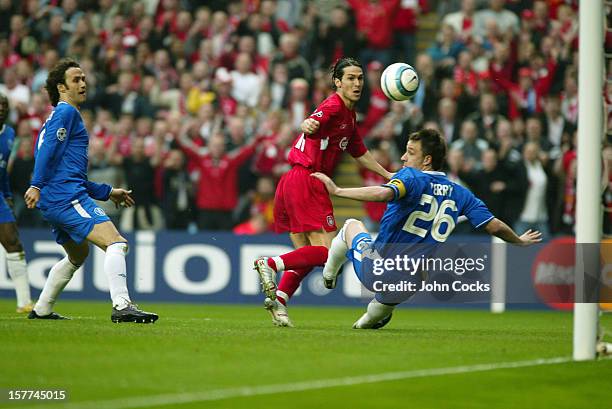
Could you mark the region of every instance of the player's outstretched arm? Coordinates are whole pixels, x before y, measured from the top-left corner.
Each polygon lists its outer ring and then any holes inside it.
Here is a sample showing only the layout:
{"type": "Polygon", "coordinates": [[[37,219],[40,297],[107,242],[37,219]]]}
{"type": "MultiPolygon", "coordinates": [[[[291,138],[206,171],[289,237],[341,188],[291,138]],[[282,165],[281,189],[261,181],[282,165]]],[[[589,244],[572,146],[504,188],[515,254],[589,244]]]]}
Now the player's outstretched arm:
{"type": "Polygon", "coordinates": [[[393,177],[393,173],[388,171],[381,165],[380,165],[368,150],[365,154],[355,159],[359,164],[367,169],[372,171],[389,180],[393,177]]]}
{"type": "Polygon", "coordinates": [[[394,193],[392,189],[384,186],[373,186],[354,188],[340,188],[326,175],[322,173],[316,172],[310,175],[316,178],[323,182],[329,194],[360,201],[385,202],[391,201],[394,197],[394,193]]]}
{"type": "Polygon", "coordinates": [[[134,205],[135,201],[131,195],[132,191],[120,188],[112,188],[109,199],[115,204],[116,208],[120,206],[126,207],[130,207],[134,205]]]}
{"type": "Polygon", "coordinates": [[[536,243],[541,242],[542,238],[542,234],[538,231],[528,230],[519,237],[506,223],[494,217],[485,227],[485,230],[490,234],[500,238],[507,242],[519,245],[526,246],[536,243]]]}

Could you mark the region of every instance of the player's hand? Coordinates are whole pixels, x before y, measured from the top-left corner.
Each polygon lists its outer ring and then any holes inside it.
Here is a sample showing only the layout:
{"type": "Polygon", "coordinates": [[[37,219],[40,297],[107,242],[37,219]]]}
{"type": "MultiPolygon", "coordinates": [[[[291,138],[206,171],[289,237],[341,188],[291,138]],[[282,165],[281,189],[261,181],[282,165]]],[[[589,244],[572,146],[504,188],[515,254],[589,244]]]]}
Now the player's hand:
{"type": "Polygon", "coordinates": [[[316,178],[320,180],[325,186],[329,194],[334,195],[338,192],[339,188],[338,187],[328,176],[324,174],[319,172],[316,172],[311,174],[311,176],[316,178]]]}
{"type": "Polygon", "coordinates": [[[36,205],[40,199],[40,192],[37,188],[31,187],[25,192],[24,197],[27,208],[31,209],[35,208],[36,205]]]}
{"type": "Polygon", "coordinates": [[[120,188],[113,188],[110,195],[110,200],[114,203],[116,208],[119,208],[119,206],[126,207],[130,207],[135,204],[135,200],[131,197],[132,190],[128,190],[120,188]]]}
{"type": "Polygon", "coordinates": [[[302,123],[300,127],[303,133],[308,134],[314,134],[319,129],[320,125],[319,121],[316,120],[311,118],[306,118],[302,123]]]}
{"type": "Polygon", "coordinates": [[[526,246],[543,241],[542,240],[542,233],[538,231],[533,231],[530,229],[523,233],[520,237],[521,242],[520,245],[525,246],[526,246]]]}

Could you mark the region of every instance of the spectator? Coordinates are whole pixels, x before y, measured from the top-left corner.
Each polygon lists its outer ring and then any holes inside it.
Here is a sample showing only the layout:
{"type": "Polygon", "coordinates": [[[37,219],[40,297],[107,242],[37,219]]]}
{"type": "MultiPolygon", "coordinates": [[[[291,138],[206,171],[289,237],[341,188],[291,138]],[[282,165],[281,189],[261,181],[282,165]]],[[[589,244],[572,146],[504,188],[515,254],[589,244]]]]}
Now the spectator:
{"type": "Polygon", "coordinates": [[[22,121],[17,128],[17,131],[13,153],[10,158],[7,170],[9,171],[14,204],[13,209],[18,226],[27,227],[41,227],[43,222],[38,212],[27,211],[23,197],[30,184],[31,177],[34,167],[33,146],[28,121],[22,121]]]}
{"type": "Polygon", "coordinates": [[[309,63],[302,56],[298,54],[299,41],[296,35],[291,33],[286,33],[281,36],[279,51],[272,60],[272,64],[283,63],[287,67],[288,73],[288,80],[290,81],[296,78],[303,78],[309,81],[312,77],[312,71],[309,63]]]}
{"type": "MultiPolygon", "coordinates": [[[[97,183],[106,183],[112,186],[121,186],[123,183],[122,175],[118,167],[112,165],[112,151],[107,150],[104,144],[104,140],[100,138],[92,138],[89,147],[89,161],[88,178],[97,183]]],[[[100,206],[114,223],[120,222],[120,210],[115,207],[114,203],[107,201],[98,201],[96,205],[100,206]]]]}
{"type": "Polygon", "coordinates": [[[59,59],[59,56],[57,51],[53,49],[48,49],[44,54],[44,55],[41,67],[36,71],[32,80],[31,90],[35,93],[40,92],[41,89],[45,84],[50,69],[55,66],[59,59]]]}
{"type": "Polygon", "coordinates": [[[429,54],[424,53],[417,55],[415,67],[419,75],[419,86],[414,97],[414,103],[420,110],[425,118],[430,119],[435,115],[437,104],[436,97],[438,84],[435,75],[435,66],[433,60],[429,54]]]}
{"type": "Polygon", "coordinates": [[[271,101],[271,107],[274,109],[279,109],[287,104],[286,102],[288,94],[289,80],[287,66],[283,63],[277,63],[273,65],[271,82],[269,86],[271,101]]]}
{"type": "Polygon", "coordinates": [[[313,108],[312,104],[308,99],[308,94],[309,86],[307,81],[302,78],[295,78],[290,83],[289,89],[290,91],[287,105],[289,113],[289,123],[292,125],[293,129],[298,129],[303,120],[311,113],[313,108]]]}
{"type": "Polygon", "coordinates": [[[178,149],[171,149],[163,162],[163,198],[161,205],[166,228],[172,230],[185,230],[194,219],[192,211],[192,188],[185,164],[185,160],[183,152],[178,149]]]}
{"type": "Polygon", "coordinates": [[[27,112],[27,108],[30,103],[31,97],[30,89],[25,85],[18,82],[16,67],[9,67],[4,70],[3,80],[4,84],[0,84],[0,93],[4,94],[9,98],[11,108],[8,119],[11,123],[16,123],[19,117],[27,112]]]}
{"type": "Polygon", "coordinates": [[[389,50],[393,43],[393,22],[400,5],[400,0],[348,0],[348,3],[355,13],[358,33],[365,40],[365,48],[362,49],[360,58],[362,64],[367,65],[370,61],[375,60],[379,61],[385,66],[390,65],[392,56],[389,50]]]}
{"type": "Polygon", "coordinates": [[[564,91],[562,95],[561,108],[563,115],[572,125],[576,126],[578,117],[578,103],[577,72],[569,69],[566,73],[564,83],[564,91]]]}
{"type": "Polygon", "coordinates": [[[526,142],[532,142],[538,145],[539,149],[538,150],[539,158],[545,165],[548,164],[548,160],[550,159],[550,152],[552,148],[552,144],[550,142],[543,133],[542,123],[539,117],[534,116],[528,118],[526,122],[526,142]]]}
{"type": "Polygon", "coordinates": [[[523,171],[527,178],[528,184],[525,200],[520,216],[514,227],[520,231],[525,231],[529,229],[536,230],[541,232],[545,241],[549,235],[550,230],[548,226],[548,216],[546,200],[548,177],[540,160],[539,147],[535,142],[527,142],[523,148],[523,171]]]}
{"type": "Polygon", "coordinates": [[[322,49],[323,57],[323,67],[332,66],[334,62],[343,57],[357,55],[359,48],[359,43],[356,30],[350,19],[346,9],[339,6],[333,8],[330,14],[330,19],[329,23],[322,22],[320,27],[321,35],[320,33],[319,43],[322,49]]]}
{"type": "Polygon", "coordinates": [[[231,95],[232,85],[232,76],[223,68],[219,68],[215,75],[215,89],[217,97],[217,103],[223,116],[227,118],[235,114],[238,103],[231,95]]]}
{"type": "Polygon", "coordinates": [[[511,168],[522,161],[522,154],[517,150],[518,143],[514,137],[511,123],[505,119],[503,119],[497,122],[495,137],[495,145],[497,149],[499,161],[503,163],[506,168],[511,168]]]}
{"type": "Polygon", "coordinates": [[[409,0],[407,1],[401,1],[398,9],[394,16],[392,26],[394,35],[395,61],[414,61],[416,53],[416,36],[418,25],[418,16],[427,9],[427,0],[409,0]]]}
{"type": "Polygon", "coordinates": [[[561,103],[558,95],[548,95],[544,100],[544,109],[543,124],[545,139],[550,143],[553,150],[552,155],[555,159],[560,155],[561,141],[564,133],[568,132],[571,133],[572,127],[561,113],[561,103]]]}
{"type": "Polygon", "coordinates": [[[458,39],[453,27],[449,25],[443,25],[441,31],[435,44],[427,50],[429,54],[435,63],[445,67],[453,67],[461,51],[463,50],[464,46],[458,39]]]}
{"type": "Polygon", "coordinates": [[[249,206],[249,218],[244,222],[234,227],[233,232],[237,234],[246,235],[260,234],[266,232],[270,232],[274,221],[274,204],[275,184],[273,179],[268,177],[262,177],[257,180],[256,190],[251,196],[249,206]]]}
{"type": "Polygon", "coordinates": [[[238,103],[242,103],[250,107],[255,107],[259,99],[262,87],[261,80],[257,75],[251,72],[252,66],[251,56],[247,53],[243,52],[236,57],[236,70],[230,72],[232,80],[232,88],[231,95],[238,103]]]}
{"type": "Polygon", "coordinates": [[[130,156],[121,159],[125,175],[126,183],[132,191],[132,196],[136,202],[135,206],[124,210],[122,214],[121,229],[125,231],[132,231],[135,229],[157,230],[163,227],[163,219],[154,194],[154,190],[155,168],[160,164],[161,149],[156,147],[154,155],[150,157],[145,156],[145,145],[144,138],[135,137],[132,142],[130,156]]]}
{"type": "Polygon", "coordinates": [[[459,139],[460,123],[456,115],[457,109],[457,105],[455,101],[449,98],[442,98],[438,105],[438,122],[442,134],[449,145],[458,139],[459,139]]]}
{"type": "Polygon", "coordinates": [[[505,36],[518,34],[519,30],[519,20],[516,14],[508,10],[504,9],[505,0],[490,0],[488,8],[479,11],[475,13],[474,22],[474,35],[482,37],[486,35],[486,30],[487,24],[492,21],[499,29],[501,33],[505,36]]]}
{"type": "Polygon", "coordinates": [[[290,166],[287,159],[294,137],[293,127],[287,123],[283,123],[280,127],[278,133],[265,138],[258,148],[253,161],[253,169],[255,173],[261,176],[271,176],[277,179],[290,169],[290,166]]]}
{"type": "Polygon", "coordinates": [[[180,139],[180,143],[183,150],[195,163],[199,172],[196,194],[197,218],[198,228],[202,230],[230,230],[234,224],[232,213],[238,202],[238,171],[241,165],[251,158],[255,150],[257,139],[249,144],[228,153],[226,151],[226,142],[223,134],[217,133],[212,136],[206,149],[200,150],[188,140],[184,131],[180,139]]]}
{"type": "Polygon", "coordinates": [[[498,114],[497,107],[497,102],[494,95],[490,93],[485,93],[480,95],[479,110],[468,117],[477,124],[479,136],[487,140],[490,144],[495,143],[495,134],[497,123],[505,119],[503,116],[498,114]]]}
{"type": "Polygon", "coordinates": [[[476,0],[461,0],[461,9],[458,11],[450,13],[444,16],[443,23],[452,27],[459,37],[459,40],[467,44],[471,41],[473,35],[474,25],[474,21],[476,6],[476,0]]]}
{"type": "Polygon", "coordinates": [[[474,121],[466,120],[461,124],[460,139],[457,140],[450,145],[450,149],[458,149],[462,151],[467,164],[468,164],[469,169],[480,169],[481,165],[481,158],[483,157],[483,153],[488,147],[488,143],[483,139],[478,137],[478,129],[474,121]]]}
{"type": "Polygon", "coordinates": [[[367,75],[367,87],[369,91],[369,98],[363,99],[370,102],[367,108],[366,115],[359,127],[360,135],[367,136],[370,131],[385,115],[389,110],[390,102],[383,92],[380,83],[382,71],[384,67],[379,61],[373,61],[368,64],[367,75]]]}
{"type": "Polygon", "coordinates": [[[470,174],[464,174],[464,178],[470,187],[474,192],[486,205],[489,209],[497,215],[505,215],[505,203],[507,196],[507,184],[508,176],[503,167],[499,164],[496,151],[493,149],[484,149],[482,152],[482,157],[480,161],[482,165],[480,169],[470,174]]]}

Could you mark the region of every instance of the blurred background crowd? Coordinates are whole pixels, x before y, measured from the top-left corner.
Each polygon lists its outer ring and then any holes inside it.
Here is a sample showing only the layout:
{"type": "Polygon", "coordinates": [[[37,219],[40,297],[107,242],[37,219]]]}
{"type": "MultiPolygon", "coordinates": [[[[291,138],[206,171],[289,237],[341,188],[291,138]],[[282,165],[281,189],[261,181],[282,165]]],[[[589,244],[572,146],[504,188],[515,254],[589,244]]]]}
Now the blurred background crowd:
{"type": "MultiPolygon", "coordinates": [[[[62,56],[77,58],[88,77],[88,99],[80,110],[90,134],[90,180],[131,187],[138,206],[121,212],[109,206],[104,208],[123,230],[143,229],[232,230],[242,235],[271,231],[274,190],[278,179],[289,167],[286,158],[302,120],[331,93],[329,67],[340,56],[358,57],[366,71],[366,87],[357,109],[360,133],[379,161],[392,169],[400,168],[408,133],[424,126],[439,129],[449,143],[448,175],[473,190],[497,216],[521,230],[533,226],[548,236],[573,232],[576,197],[577,54],[578,44],[577,0],[238,0],[234,1],[162,0],[0,0],[0,91],[10,98],[9,124],[15,127],[18,141],[10,161],[11,180],[19,226],[41,226],[38,212],[25,210],[22,201],[33,167],[33,148],[37,133],[51,109],[43,87],[48,71],[62,56]],[[409,102],[390,102],[382,92],[378,81],[385,66],[398,60],[414,65],[422,80],[416,96],[409,102]],[[425,39],[418,25],[425,16],[436,21],[436,32],[425,39]]],[[[606,232],[610,234],[612,215],[612,149],[608,143],[603,153],[602,199],[606,232]]],[[[367,204],[363,210],[371,227],[376,227],[385,205],[367,204]]],[[[366,185],[382,183],[376,175],[360,172],[366,185]]],[[[602,93],[612,103],[612,86],[602,93]]]]}

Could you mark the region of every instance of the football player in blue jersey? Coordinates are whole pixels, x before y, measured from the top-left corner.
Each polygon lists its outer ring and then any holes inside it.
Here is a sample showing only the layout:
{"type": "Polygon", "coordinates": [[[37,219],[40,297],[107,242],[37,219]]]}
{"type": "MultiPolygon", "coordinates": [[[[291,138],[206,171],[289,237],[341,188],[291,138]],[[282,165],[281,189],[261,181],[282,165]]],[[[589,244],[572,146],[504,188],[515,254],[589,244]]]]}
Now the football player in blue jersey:
{"type": "Polygon", "coordinates": [[[2,194],[0,201],[0,242],[6,251],[6,257],[9,276],[15,287],[17,302],[17,313],[30,313],[33,307],[30,295],[30,290],[23,247],[19,239],[16,222],[12,209],[13,205],[12,193],[7,172],[7,166],[15,137],[15,130],[5,123],[9,113],[9,106],[8,99],[4,94],[0,94],[0,187],[2,194]]]}
{"type": "MultiPolygon", "coordinates": [[[[467,189],[447,179],[441,170],[445,160],[447,148],[444,140],[436,130],[424,129],[410,135],[406,150],[402,158],[405,166],[385,185],[354,188],[340,188],[326,175],[319,173],[311,175],[322,181],[331,195],[363,201],[382,201],[389,202],[380,224],[380,231],[374,242],[362,222],[354,219],[347,220],[338,234],[333,240],[323,274],[324,282],[327,288],[334,288],[340,268],[347,259],[351,260],[358,278],[367,288],[371,289],[373,260],[383,254],[394,244],[412,244],[423,243],[427,246],[445,242],[460,216],[465,216],[475,228],[483,228],[488,233],[513,244],[528,245],[541,241],[541,232],[529,230],[519,237],[507,224],[493,216],[483,202],[467,189]]],[[[352,327],[359,329],[377,329],[388,323],[397,302],[388,302],[387,294],[376,292],[375,297],[369,304],[366,312],[352,327]]],[[[404,292],[403,300],[409,298],[414,292],[404,292]]]]}
{"type": "Polygon", "coordinates": [[[88,256],[90,242],[105,251],[104,270],[108,279],[113,307],[111,317],[112,322],[128,322],[151,323],[158,319],[158,315],[140,310],[130,299],[126,283],[126,265],[125,258],[128,248],[128,244],[105,213],[92,199],[113,201],[116,206],[132,206],[134,202],[131,191],[89,181],[87,177],[89,136],[78,108],[86,99],[86,84],[85,75],[77,62],[71,59],[62,59],[50,72],[45,86],[54,109],[40,130],[35,149],[35,165],[30,187],[25,193],[25,201],[28,208],[38,207],[44,217],[50,224],[57,243],[64,247],[68,255],[52,267],[39,298],[28,318],[33,319],[66,319],[53,311],[53,307],[58,296],[88,256]]]}

